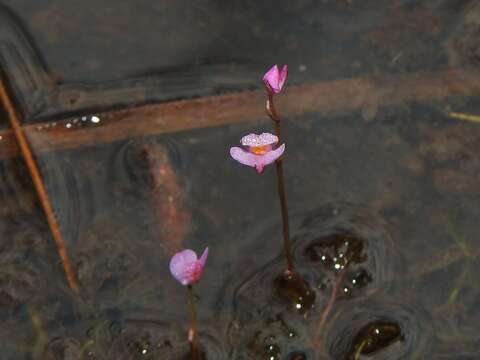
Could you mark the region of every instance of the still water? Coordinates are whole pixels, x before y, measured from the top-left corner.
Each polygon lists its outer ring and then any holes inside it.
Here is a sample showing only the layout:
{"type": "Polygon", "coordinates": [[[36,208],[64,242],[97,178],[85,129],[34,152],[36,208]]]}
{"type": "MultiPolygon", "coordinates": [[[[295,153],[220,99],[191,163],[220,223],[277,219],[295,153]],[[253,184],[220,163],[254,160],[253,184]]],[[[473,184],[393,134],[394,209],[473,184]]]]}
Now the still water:
{"type": "MultiPolygon", "coordinates": [[[[348,105],[326,112],[310,103],[282,121],[286,150],[284,163],[294,261],[299,274],[308,282],[310,291],[277,281],[286,264],[282,254],[282,231],[274,168],[268,168],[261,176],[231,160],[227,152],[248,132],[274,131],[266,117],[246,114],[243,120],[158,132],[123,126],[124,112],[111,116],[113,110],[130,107],[129,121],[157,121],[151,103],[183,99],[175,107],[189,106],[191,99],[262,88],[259,79],[272,62],[290,63],[290,84],[315,84],[358,77],[379,79],[377,87],[395,93],[381,82],[387,75],[408,76],[454,69],[452,74],[475,73],[480,63],[480,8],[475,1],[340,1],[255,2],[246,0],[230,4],[208,0],[195,3],[162,1],[117,2],[4,0],[0,12],[0,63],[28,129],[27,133],[78,277],[80,295],[69,290],[50,232],[21,155],[4,156],[0,164],[0,358],[33,360],[112,359],[189,359],[187,298],[185,289],[172,278],[167,267],[170,256],[180,248],[211,249],[204,276],[195,289],[198,307],[200,342],[205,359],[341,359],[476,359],[480,357],[478,264],[479,260],[480,124],[452,116],[453,111],[477,120],[480,110],[479,92],[449,90],[452,94],[419,93],[418,98],[390,99],[357,107],[348,105]]],[[[212,98],[209,113],[214,115],[218,101],[212,98]]],[[[2,129],[9,128],[1,111],[2,129]]],[[[456,84],[475,80],[456,78],[456,84]]]]}

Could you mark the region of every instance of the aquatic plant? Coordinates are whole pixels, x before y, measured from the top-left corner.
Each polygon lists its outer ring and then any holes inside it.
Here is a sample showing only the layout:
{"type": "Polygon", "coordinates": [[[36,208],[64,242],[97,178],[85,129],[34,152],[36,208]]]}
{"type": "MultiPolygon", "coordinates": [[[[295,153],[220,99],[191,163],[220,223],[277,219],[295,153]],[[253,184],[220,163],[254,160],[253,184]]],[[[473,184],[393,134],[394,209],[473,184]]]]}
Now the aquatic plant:
{"type": "Polygon", "coordinates": [[[242,164],[253,167],[259,174],[263,172],[265,166],[274,162],[276,163],[278,191],[280,201],[283,227],[284,248],[287,264],[287,274],[294,274],[294,267],[291,252],[291,246],[289,232],[289,224],[283,172],[282,157],[285,150],[285,143],[274,149],[273,146],[281,141],[280,117],[274,107],[273,99],[273,95],[281,92],[288,75],[288,66],[284,65],[280,71],[278,65],[274,65],[263,75],[263,80],[267,93],[266,111],[275,124],[276,135],[268,133],[263,133],[259,135],[253,134],[246,135],[241,139],[241,143],[247,150],[237,147],[232,147],[230,150],[231,157],[242,164]]]}
{"type": "MultiPolygon", "coordinates": [[[[263,79],[267,93],[266,110],[267,114],[273,121],[275,125],[275,131],[279,142],[281,138],[281,119],[274,106],[273,95],[281,91],[288,75],[288,69],[287,65],[283,65],[281,72],[276,64],[264,75],[263,79]]],[[[284,250],[287,262],[287,273],[294,273],[294,267],[291,252],[291,245],[289,231],[289,225],[288,212],[284,182],[283,167],[283,163],[280,157],[276,162],[277,181],[279,198],[280,200],[283,228],[284,250]]]]}
{"type": "Polygon", "coordinates": [[[263,81],[267,92],[266,111],[275,124],[275,135],[266,132],[259,135],[253,134],[246,135],[240,140],[245,149],[233,146],[230,150],[231,157],[242,164],[253,167],[259,174],[263,172],[265,166],[275,162],[276,168],[278,193],[280,202],[282,221],[284,252],[287,265],[287,269],[275,279],[275,286],[277,294],[293,306],[296,311],[304,313],[312,307],[315,299],[315,294],[311,289],[309,285],[295,270],[292,255],[289,226],[288,211],[284,181],[282,156],[285,150],[285,143],[275,148],[275,145],[281,142],[281,118],[274,106],[273,95],[281,92],[288,76],[288,68],[285,64],[280,70],[276,64],[263,75],[263,81]]]}
{"type": "Polygon", "coordinates": [[[197,337],[197,319],[195,301],[195,296],[193,290],[193,285],[201,280],[208,255],[208,246],[199,259],[193,250],[187,249],[183,250],[175,254],[170,261],[170,271],[173,277],[188,289],[188,306],[190,314],[190,327],[188,333],[188,339],[190,343],[192,359],[196,360],[200,359],[200,354],[197,337]]]}

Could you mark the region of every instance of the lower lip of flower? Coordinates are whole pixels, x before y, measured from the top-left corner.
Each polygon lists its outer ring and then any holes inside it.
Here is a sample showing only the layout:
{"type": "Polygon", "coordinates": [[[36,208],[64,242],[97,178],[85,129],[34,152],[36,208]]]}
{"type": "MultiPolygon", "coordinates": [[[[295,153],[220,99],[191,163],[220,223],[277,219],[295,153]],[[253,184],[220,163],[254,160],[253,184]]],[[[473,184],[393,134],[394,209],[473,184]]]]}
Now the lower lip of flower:
{"type": "Polygon", "coordinates": [[[186,277],[186,282],[190,284],[194,283],[200,280],[201,276],[202,276],[203,268],[199,262],[193,262],[195,263],[188,264],[186,270],[185,279],[186,277]]]}
{"type": "Polygon", "coordinates": [[[263,155],[269,151],[269,146],[267,145],[262,146],[250,147],[250,152],[257,155],[263,155]]]}

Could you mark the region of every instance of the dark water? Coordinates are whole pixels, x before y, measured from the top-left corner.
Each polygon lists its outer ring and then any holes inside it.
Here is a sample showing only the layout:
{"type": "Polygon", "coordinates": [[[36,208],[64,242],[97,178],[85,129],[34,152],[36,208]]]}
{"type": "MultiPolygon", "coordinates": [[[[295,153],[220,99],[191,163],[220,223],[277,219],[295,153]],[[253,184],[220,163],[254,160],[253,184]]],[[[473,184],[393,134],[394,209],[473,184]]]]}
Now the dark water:
{"type": "MultiPolygon", "coordinates": [[[[170,255],[179,248],[211,249],[203,280],[196,286],[201,349],[206,359],[339,359],[477,359],[480,353],[478,268],[480,128],[474,121],[461,121],[448,116],[448,110],[480,115],[479,93],[437,101],[421,99],[377,108],[373,114],[363,110],[327,114],[314,112],[285,119],[282,124],[287,150],[284,162],[295,266],[304,282],[281,276],[286,264],[282,256],[282,233],[274,167],[260,176],[230,159],[227,151],[247,132],[273,131],[270,123],[251,119],[246,122],[160,135],[123,137],[127,140],[53,151],[42,151],[56,140],[56,133],[42,129],[28,134],[78,277],[81,295],[70,292],[44,216],[21,156],[0,162],[0,359],[189,359],[187,291],[173,280],[167,268],[170,255]]],[[[216,94],[259,87],[259,79],[268,64],[277,61],[290,63],[292,84],[382,74],[479,67],[480,6],[474,1],[357,1],[237,2],[231,6],[220,2],[109,2],[17,1],[2,1],[10,10],[1,9],[4,21],[0,25],[0,64],[27,122],[38,122],[50,113],[59,118],[70,113],[84,113],[67,130],[81,137],[85,128],[101,126],[103,119],[89,108],[105,109],[141,103],[216,94]],[[100,94],[79,105],[62,100],[64,95],[100,94]],[[16,66],[18,59],[25,59],[25,66],[16,66]]]]}

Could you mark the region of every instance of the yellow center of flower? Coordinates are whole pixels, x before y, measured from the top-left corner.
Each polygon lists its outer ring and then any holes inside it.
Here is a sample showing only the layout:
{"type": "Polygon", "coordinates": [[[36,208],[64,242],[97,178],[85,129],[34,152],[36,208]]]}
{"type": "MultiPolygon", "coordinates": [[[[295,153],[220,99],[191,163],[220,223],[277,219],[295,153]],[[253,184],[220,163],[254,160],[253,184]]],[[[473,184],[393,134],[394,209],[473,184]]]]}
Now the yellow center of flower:
{"type": "Polygon", "coordinates": [[[265,146],[256,146],[250,147],[250,152],[257,155],[262,155],[266,153],[269,149],[269,146],[267,145],[263,145],[265,146]]]}

